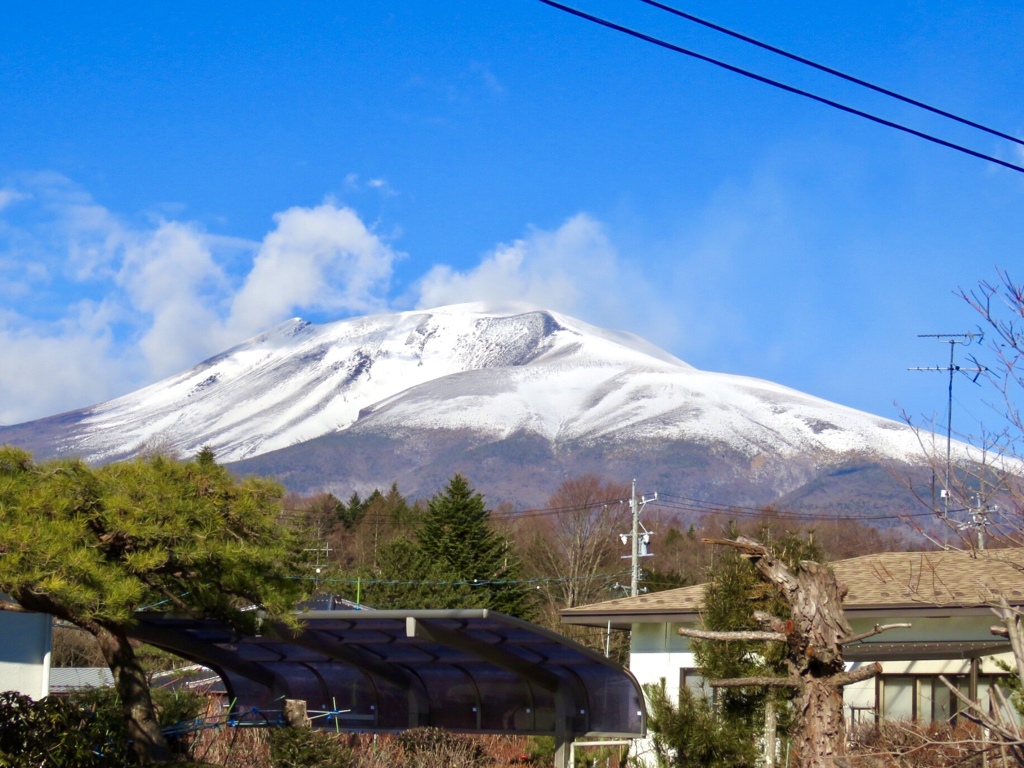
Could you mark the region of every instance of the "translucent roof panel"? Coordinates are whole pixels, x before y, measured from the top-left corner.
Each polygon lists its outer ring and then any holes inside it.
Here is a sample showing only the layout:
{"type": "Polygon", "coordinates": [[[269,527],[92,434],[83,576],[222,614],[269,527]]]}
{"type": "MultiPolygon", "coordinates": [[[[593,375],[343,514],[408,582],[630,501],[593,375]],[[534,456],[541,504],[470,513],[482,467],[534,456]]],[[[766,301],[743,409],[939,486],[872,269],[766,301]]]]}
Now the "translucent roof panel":
{"type": "Polygon", "coordinates": [[[315,727],[377,732],[430,725],[464,732],[633,737],[645,735],[646,713],[641,689],[630,673],[616,663],[561,636],[525,621],[485,610],[432,610],[410,611],[311,610],[300,614],[302,629],[295,631],[280,623],[264,622],[259,636],[244,636],[221,624],[162,615],[142,615],[132,635],[138,639],[173,652],[215,670],[224,681],[239,723],[263,724],[280,720],[284,699],[304,699],[315,727]]]}

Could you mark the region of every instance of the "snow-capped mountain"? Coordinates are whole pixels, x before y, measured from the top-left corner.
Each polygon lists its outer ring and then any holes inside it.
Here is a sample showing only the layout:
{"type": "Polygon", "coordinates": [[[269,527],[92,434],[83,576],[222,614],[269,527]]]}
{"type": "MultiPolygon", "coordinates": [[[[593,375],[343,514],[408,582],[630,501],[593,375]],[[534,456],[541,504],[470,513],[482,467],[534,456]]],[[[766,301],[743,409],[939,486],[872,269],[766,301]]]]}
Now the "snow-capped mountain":
{"type": "MultiPolygon", "coordinates": [[[[411,477],[409,465],[434,466],[437,474],[450,475],[486,447],[500,465],[523,464],[522,451],[558,465],[551,477],[573,474],[567,457],[606,456],[637,472],[655,455],[677,454],[686,465],[703,464],[718,456],[719,468],[748,486],[760,475],[778,496],[855,457],[861,462],[913,462],[921,453],[917,438],[907,426],[757,379],[700,371],[633,335],[596,328],[559,313],[518,306],[497,309],[476,305],[457,305],[431,310],[371,316],[316,325],[293,319],[184,372],[114,400],[74,412],[0,430],[0,441],[26,445],[39,456],[76,455],[97,462],[122,458],[156,447],[189,456],[205,445],[213,446],[220,460],[279,475],[302,491],[318,486],[308,467],[329,465],[323,453],[339,452],[335,461],[347,469],[325,472],[320,488],[372,487],[411,477]],[[353,474],[358,466],[366,466],[365,479],[353,474]]],[[[583,461],[586,470],[603,465],[583,461]]]]}

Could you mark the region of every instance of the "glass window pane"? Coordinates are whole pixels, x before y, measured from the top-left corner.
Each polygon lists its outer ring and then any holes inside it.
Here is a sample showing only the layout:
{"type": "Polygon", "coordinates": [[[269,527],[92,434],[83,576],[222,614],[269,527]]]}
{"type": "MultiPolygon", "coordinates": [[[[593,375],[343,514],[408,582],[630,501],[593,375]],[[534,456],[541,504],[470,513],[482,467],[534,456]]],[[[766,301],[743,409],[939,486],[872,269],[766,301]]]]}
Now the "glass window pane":
{"type": "Polygon", "coordinates": [[[948,722],[955,713],[955,704],[952,693],[942,681],[935,678],[932,682],[934,693],[932,720],[939,722],[948,722]]]}
{"type": "Polygon", "coordinates": [[[989,712],[991,711],[990,693],[991,679],[986,677],[979,676],[977,687],[977,699],[984,711],[989,712]]]}
{"type": "Polygon", "coordinates": [[[915,680],[911,677],[888,677],[883,680],[883,715],[888,719],[913,719],[915,680]]]}

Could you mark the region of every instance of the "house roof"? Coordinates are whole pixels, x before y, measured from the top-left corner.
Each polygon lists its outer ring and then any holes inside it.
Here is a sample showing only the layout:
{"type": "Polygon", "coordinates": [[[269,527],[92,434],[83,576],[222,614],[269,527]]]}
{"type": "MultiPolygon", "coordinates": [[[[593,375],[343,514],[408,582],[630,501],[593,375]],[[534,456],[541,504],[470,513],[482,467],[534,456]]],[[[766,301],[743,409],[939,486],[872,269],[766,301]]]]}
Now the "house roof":
{"type": "MultiPolygon", "coordinates": [[[[939,607],[962,611],[983,608],[1002,595],[1012,605],[1024,605],[1024,548],[972,552],[948,551],[922,552],[895,552],[861,556],[831,563],[837,579],[849,589],[843,604],[848,613],[903,613],[939,607]]],[[[695,619],[701,611],[705,585],[701,584],[566,609],[561,612],[563,623],[605,626],[608,621],[617,628],[627,628],[634,623],[663,622],[683,622],[695,619]]]]}
{"type": "Polygon", "coordinates": [[[79,691],[113,686],[113,675],[107,667],[51,667],[49,675],[49,693],[54,694],[64,694],[79,691]]]}

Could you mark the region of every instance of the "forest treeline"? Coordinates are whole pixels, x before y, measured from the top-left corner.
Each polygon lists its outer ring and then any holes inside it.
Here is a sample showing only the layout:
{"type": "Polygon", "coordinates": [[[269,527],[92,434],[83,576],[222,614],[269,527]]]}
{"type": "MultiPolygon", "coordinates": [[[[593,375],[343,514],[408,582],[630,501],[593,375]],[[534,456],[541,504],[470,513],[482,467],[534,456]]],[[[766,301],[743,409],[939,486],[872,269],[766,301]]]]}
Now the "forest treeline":
{"type": "MultiPolygon", "coordinates": [[[[456,474],[444,490],[428,500],[408,500],[395,485],[363,497],[355,492],[345,501],[328,492],[305,497],[290,493],[284,501],[286,519],[303,532],[306,578],[314,580],[316,589],[376,608],[489,608],[525,618],[603,649],[605,640],[600,630],[559,624],[559,611],[566,608],[625,596],[630,582],[629,546],[620,537],[631,530],[630,486],[590,474],[566,480],[541,509],[519,510],[507,502],[491,509],[466,478],[456,474]]],[[[656,591],[705,582],[714,552],[700,541],[729,531],[769,540],[793,535],[809,538],[828,561],[907,548],[907,538],[894,531],[881,531],[851,520],[816,520],[812,524],[771,508],[740,520],[717,512],[686,521],[674,514],[650,504],[643,512],[644,526],[653,533],[650,546],[653,556],[642,559],[641,589],[656,591]]]]}

